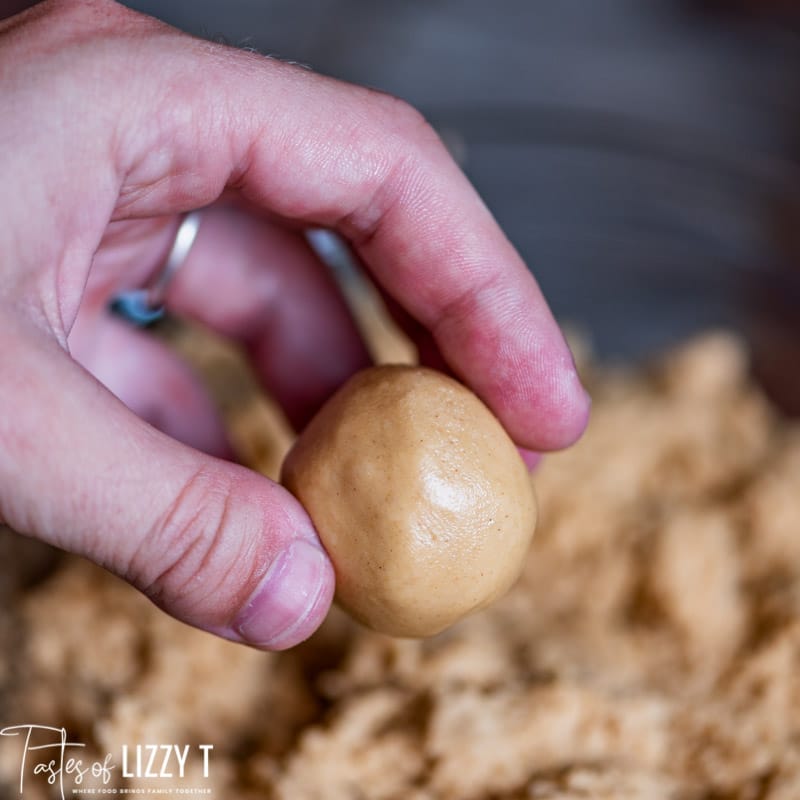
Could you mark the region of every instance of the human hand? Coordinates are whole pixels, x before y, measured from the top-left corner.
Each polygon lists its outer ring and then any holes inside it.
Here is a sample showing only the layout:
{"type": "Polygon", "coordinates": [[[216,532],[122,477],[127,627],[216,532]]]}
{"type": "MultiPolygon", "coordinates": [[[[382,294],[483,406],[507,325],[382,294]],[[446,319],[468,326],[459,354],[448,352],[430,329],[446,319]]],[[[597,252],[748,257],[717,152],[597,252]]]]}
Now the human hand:
{"type": "Polygon", "coordinates": [[[324,618],[333,596],[334,571],[303,508],[286,490],[253,472],[216,457],[225,448],[211,406],[185,367],[157,343],[105,313],[105,299],[117,290],[140,285],[165,256],[182,212],[211,204],[225,192],[235,192],[250,211],[219,208],[207,211],[196,242],[170,290],[168,305],[246,344],[260,376],[298,426],[367,356],[341,301],[298,231],[310,225],[336,229],[349,241],[377,283],[413,320],[422,352],[433,343],[451,369],[491,406],[520,447],[546,451],[573,443],[585,426],[589,406],[563,338],[529,272],[426,122],[405,103],[377,92],[341,83],[274,60],[195,39],[107,0],[50,0],[0,24],[0,212],[0,521],[66,550],[84,555],[133,583],[170,614],[195,626],[267,649],[287,648],[310,635],[324,618]]]}

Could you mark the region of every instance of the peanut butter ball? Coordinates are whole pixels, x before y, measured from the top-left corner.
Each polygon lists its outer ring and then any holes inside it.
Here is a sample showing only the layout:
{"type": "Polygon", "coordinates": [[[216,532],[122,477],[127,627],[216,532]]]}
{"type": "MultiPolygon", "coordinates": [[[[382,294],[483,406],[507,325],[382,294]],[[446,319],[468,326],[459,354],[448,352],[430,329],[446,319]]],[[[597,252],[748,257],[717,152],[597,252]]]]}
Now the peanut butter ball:
{"type": "Polygon", "coordinates": [[[467,614],[487,606],[509,589],[520,574],[536,523],[536,505],[530,478],[516,447],[493,414],[472,392],[451,378],[431,369],[402,366],[379,366],[357,373],[326,403],[299,438],[283,464],[282,481],[305,506],[334,565],[337,578],[337,601],[357,619],[375,630],[396,636],[423,637],[435,634],[467,614]]]}

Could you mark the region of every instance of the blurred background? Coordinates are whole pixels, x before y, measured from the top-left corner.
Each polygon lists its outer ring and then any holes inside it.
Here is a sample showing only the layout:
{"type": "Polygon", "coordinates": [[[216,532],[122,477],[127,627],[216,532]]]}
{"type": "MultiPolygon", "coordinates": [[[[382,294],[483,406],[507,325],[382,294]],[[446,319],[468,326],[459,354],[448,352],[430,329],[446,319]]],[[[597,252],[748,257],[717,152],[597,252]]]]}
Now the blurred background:
{"type": "Polygon", "coordinates": [[[637,359],[709,326],[732,326],[747,335],[754,349],[757,372],[785,408],[800,412],[800,117],[800,4],[775,0],[500,0],[494,4],[479,0],[135,0],[127,5],[154,15],[192,33],[302,63],[318,71],[400,95],[422,110],[459,156],[463,166],[537,276],[557,316],[588,333],[599,356],[637,359]]]}

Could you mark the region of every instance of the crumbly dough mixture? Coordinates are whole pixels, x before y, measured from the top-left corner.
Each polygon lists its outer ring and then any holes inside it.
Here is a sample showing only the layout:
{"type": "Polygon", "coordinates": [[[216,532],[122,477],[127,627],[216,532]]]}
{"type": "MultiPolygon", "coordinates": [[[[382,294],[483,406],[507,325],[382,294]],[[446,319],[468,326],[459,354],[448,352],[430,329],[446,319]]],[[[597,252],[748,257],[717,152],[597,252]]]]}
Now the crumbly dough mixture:
{"type": "MultiPolygon", "coordinates": [[[[736,339],[716,333],[690,343],[647,373],[584,369],[595,403],[586,439],[570,451],[547,458],[534,477],[542,519],[520,583],[498,604],[428,641],[395,640],[366,631],[336,610],[313,640],[286,654],[263,654],[217,640],[171,620],[118,580],[78,559],[65,559],[49,577],[23,589],[6,575],[0,680],[6,705],[3,718],[62,725],[100,754],[136,742],[212,742],[212,797],[293,800],[548,800],[668,798],[794,800],[800,796],[800,427],[778,420],[747,378],[746,357],[736,339]]],[[[0,756],[0,796],[13,797],[16,763],[0,756]]],[[[14,570],[16,540],[4,543],[3,571],[14,570]]],[[[276,452],[262,446],[264,468],[275,473],[276,452]]]]}

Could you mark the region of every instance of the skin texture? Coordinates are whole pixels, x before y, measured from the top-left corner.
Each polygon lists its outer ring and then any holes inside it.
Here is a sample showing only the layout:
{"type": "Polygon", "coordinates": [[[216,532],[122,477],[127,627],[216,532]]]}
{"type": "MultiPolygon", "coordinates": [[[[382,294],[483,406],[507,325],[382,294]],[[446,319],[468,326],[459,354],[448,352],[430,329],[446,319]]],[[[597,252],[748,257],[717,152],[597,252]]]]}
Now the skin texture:
{"type": "Polygon", "coordinates": [[[309,512],[336,570],[338,601],[357,619],[377,631],[397,636],[422,637],[437,633],[467,614],[484,607],[506,592],[518,577],[536,525],[536,505],[529,474],[514,445],[495,417],[475,395],[452,379],[430,369],[384,365],[359,372],[327,402],[300,437],[285,461],[282,480],[309,512]]]}
{"type": "Polygon", "coordinates": [[[168,306],[238,340],[251,354],[254,367],[298,427],[353,372],[369,362],[342,302],[298,232],[306,225],[334,228],[347,238],[380,288],[400,306],[457,376],[484,400],[520,446],[534,451],[565,447],[578,437],[586,424],[589,405],[562,337],[530,273],[420,114],[399,100],[250,53],[195,39],[108,0],[50,0],[0,23],[0,374],[0,519],[17,530],[91,559],[127,579],[178,619],[234,640],[266,648],[288,647],[312,634],[326,614],[334,589],[333,570],[306,510],[287,490],[221,457],[229,452],[212,406],[189,371],[164,348],[105,313],[106,299],[119,288],[140,285],[162,262],[177,228],[179,212],[209,206],[190,254],[170,290],[168,306]]]}

